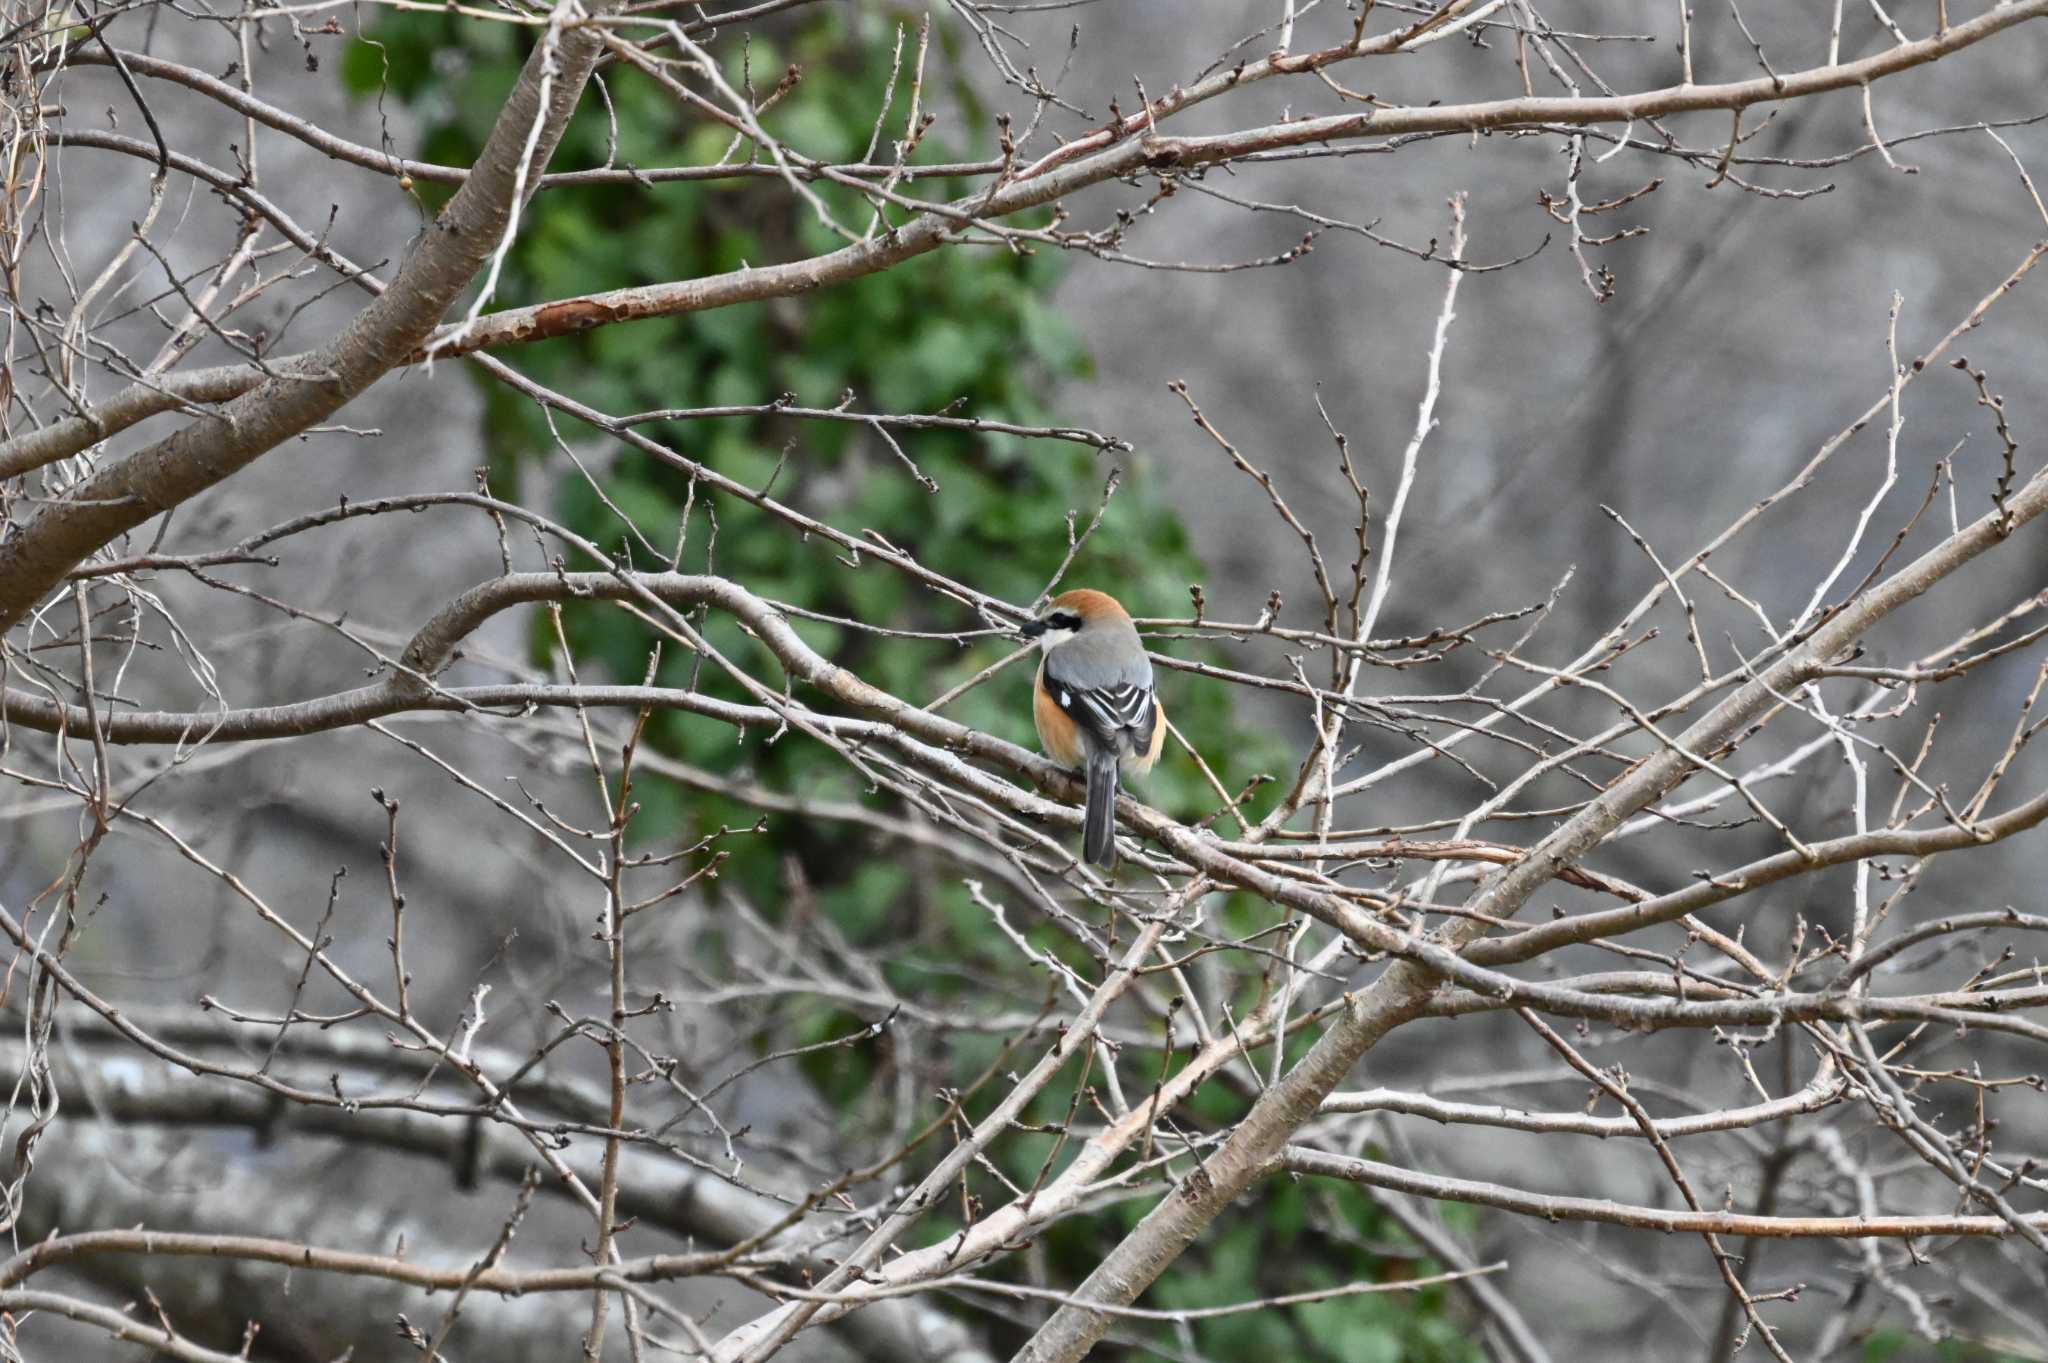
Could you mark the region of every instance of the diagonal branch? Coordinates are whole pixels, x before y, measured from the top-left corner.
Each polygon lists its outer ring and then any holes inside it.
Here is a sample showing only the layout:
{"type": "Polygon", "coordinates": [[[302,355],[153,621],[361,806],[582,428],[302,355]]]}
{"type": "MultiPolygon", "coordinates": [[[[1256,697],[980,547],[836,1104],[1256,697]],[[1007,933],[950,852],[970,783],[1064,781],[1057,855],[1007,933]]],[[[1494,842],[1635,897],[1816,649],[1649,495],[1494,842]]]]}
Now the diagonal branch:
{"type": "Polygon", "coordinates": [[[434,223],[385,293],[367,305],[331,343],[285,364],[231,403],[94,476],[37,514],[0,547],[0,631],[14,626],[81,560],[118,536],[224,480],[281,443],[325,419],[413,353],[491,255],[515,216],[517,191],[531,191],[534,173],[550,158],[602,47],[598,33],[576,22],[584,16],[577,0],[563,0],[552,25],[560,40],[541,44],[522,71],[471,174],[434,223]]]}
{"type": "MultiPolygon", "coordinates": [[[[1435,945],[1459,952],[1500,920],[1513,917],[1537,890],[1598,845],[1632,815],[1673,789],[1693,771],[1683,752],[1713,751],[1785,693],[1814,678],[1871,627],[2002,541],[1999,516],[1983,517],[1932,548],[1891,578],[1861,594],[1801,644],[1685,731],[1677,744],[1653,754],[1533,848],[1527,857],[1489,877],[1466,907],[1471,913],[1450,923],[1435,945]]],[[[1266,1168],[1368,1051],[1388,1032],[1417,1015],[1440,984],[1440,976],[1417,961],[1433,953],[1416,949],[1353,999],[1297,1067],[1266,1091],[1220,1149],[1157,1205],[1076,1291],[1077,1301],[1133,1302],[1266,1168]]],[[[1018,1363],[1073,1363],[1087,1353],[1112,1323],[1110,1315],[1070,1302],[1055,1313],[1017,1356],[1018,1363]]],[[[2029,518],[2048,512],[2048,475],[2037,475],[2013,506],[2025,505],[2029,518]]]]}
{"type": "Polygon", "coordinates": [[[436,348],[439,355],[560,336],[614,322],[703,310],[732,303],[803,293],[870,274],[945,245],[958,234],[963,216],[989,221],[1050,204],[1084,188],[1144,171],[1186,170],[1266,152],[1360,138],[1493,130],[1539,124],[1580,126],[1624,122],[1689,111],[1738,109],[1852,88],[1944,58],[2025,21],[2048,16],[2048,0],[2029,0],[1999,8],[1937,36],[1858,60],[1815,68],[1782,77],[1711,85],[1680,85],[1629,95],[1575,99],[1533,98],[1379,109],[1260,126],[1207,137],[1135,136],[1078,161],[1017,179],[934,208],[893,232],[813,258],[701,279],[633,287],[494,313],[480,320],[458,346],[436,348]]]}

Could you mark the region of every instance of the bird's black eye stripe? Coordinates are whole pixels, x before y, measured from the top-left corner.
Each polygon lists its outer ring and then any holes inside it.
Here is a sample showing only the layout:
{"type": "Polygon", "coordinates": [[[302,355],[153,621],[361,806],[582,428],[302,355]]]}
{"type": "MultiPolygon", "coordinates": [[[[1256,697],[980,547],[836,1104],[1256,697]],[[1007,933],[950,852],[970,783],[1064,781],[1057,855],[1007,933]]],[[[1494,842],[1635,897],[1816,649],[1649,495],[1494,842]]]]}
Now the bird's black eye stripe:
{"type": "Polygon", "coordinates": [[[1057,629],[1078,629],[1081,624],[1081,619],[1076,613],[1065,611],[1057,611],[1047,617],[1047,624],[1051,627],[1057,629]]]}

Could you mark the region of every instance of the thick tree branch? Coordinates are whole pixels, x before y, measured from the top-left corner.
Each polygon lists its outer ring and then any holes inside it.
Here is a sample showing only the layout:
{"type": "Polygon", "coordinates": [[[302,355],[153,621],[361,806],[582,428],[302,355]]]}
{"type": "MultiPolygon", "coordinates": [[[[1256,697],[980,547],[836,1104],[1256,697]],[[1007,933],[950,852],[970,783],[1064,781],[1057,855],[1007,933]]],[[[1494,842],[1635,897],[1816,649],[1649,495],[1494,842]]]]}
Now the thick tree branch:
{"type": "MultiPolygon", "coordinates": [[[[588,28],[562,21],[530,57],[496,122],[471,176],[449,202],[386,292],[370,303],[331,343],[288,365],[218,411],[97,474],[30,519],[0,546],[0,631],[18,623],[74,565],[109,541],[230,476],[277,445],[330,415],[413,352],[490,256],[515,214],[515,189],[546,165],[596,61],[601,38],[588,28]]],[[[567,0],[561,21],[580,12],[567,0]]]]}
{"type": "MultiPolygon", "coordinates": [[[[1993,513],[1931,548],[1889,579],[1866,590],[1773,665],[1607,789],[1532,849],[1529,857],[1490,876],[1466,906],[1475,916],[1455,920],[1442,931],[1438,951],[1456,953],[1490,930],[1490,923],[1514,916],[1538,888],[1597,846],[1627,819],[1695,773],[1688,753],[1712,752],[1758,714],[1814,678],[1870,628],[1988,550],[2006,542],[2013,528],[1993,513]]],[[[1299,1065],[1268,1090],[1220,1149],[1160,1203],[1096,1269],[1075,1295],[1128,1305],[1252,1182],[1381,1036],[1419,1013],[1441,976],[1416,961],[1435,961],[1434,951],[1411,950],[1341,1013],[1299,1065]]],[[[1110,1323],[1110,1316],[1071,1303],[1059,1309],[1018,1355],[1019,1363],[1072,1363],[1086,1354],[1110,1323]]],[[[2025,523],[2048,510],[2048,476],[2037,475],[2012,504],[2025,523]]]]}
{"type": "MultiPolygon", "coordinates": [[[[513,1188],[537,1169],[526,1141],[497,1123],[454,1123],[437,1114],[399,1109],[282,1106],[260,1091],[243,1085],[194,1085],[161,1068],[139,1067],[117,1050],[96,1046],[71,1050],[58,1073],[92,1098],[73,1125],[58,1124],[57,1133],[76,1162],[94,1162],[111,1154],[102,1146],[132,1142],[134,1129],[207,1127],[246,1129],[268,1139],[314,1138],[433,1161],[513,1188]],[[98,1134],[101,1122],[130,1130],[128,1135],[98,1134]]],[[[38,1180],[31,1183],[25,1213],[29,1233],[39,1236],[61,1226],[148,1224],[191,1232],[166,1252],[211,1255],[207,1244],[243,1241],[247,1207],[268,1202],[267,1225],[302,1224],[316,1218],[279,1212],[267,1173],[229,1168],[187,1180],[209,1188],[207,1197],[165,1203],[154,1188],[121,1180],[38,1180]]],[[[656,1150],[637,1145],[624,1152],[620,1212],[649,1227],[729,1246],[761,1235],[785,1217],[789,1205],[656,1150]]],[[[986,1363],[988,1355],[963,1326],[924,1302],[904,1300],[849,1318],[836,1328],[848,1342],[877,1363],[986,1363]]],[[[17,1286],[41,1267],[85,1254],[136,1251],[132,1241],[87,1235],[38,1241],[0,1269],[5,1286],[17,1286]]],[[[424,1247],[415,1237],[414,1258],[398,1275],[386,1271],[384,1255],[348,1255],[308,1265],[426,1287],[443,1270],[415,1262],[424,1247]]],[[[563,1158],[593,1184],[598,1174],[597,1144],[584,1140],[563,1151],[563,1158]]],[[[0,1048],[0,1083],[19,1083],[24,1070],[19,1049],[0,1048]]],[[[789,1255],[781,1237],[763,1246],[765,1258],[823,1269],[823,1262],[789,1255]]],[[[218,1025],[189,1026],[190,1039],[217,1047],[227,1038],[218,1025]]],[[[479,1052],[478,1060],[505,1074],[519,1069],[518,1057],[479,1052]]],[[[289,1254],[267,1241],[246,1258],[290,1264],[289,1254]]],[[[336,1317],[360,1316],[368,1303],[339,1295],[336,1317]]],[[[602,1110],[598,1091],[574,1104],[577,1116],[602,1110]]],[[[531,1330],[540,1316],[497,1322],[501,1331],[531,1330]]],[[[365,1059],[390,1061],[392,1048],[380,1042],[365,1059]]],[[[350,1040],[345,1034],[321,1033],[315,1044],[330,1045],[350,1040]]],[[[302,1283],[294,1292],[301,1301],[322,1289],[302,1283]]],[[[71,1028],[112,1040],[89,1022],[71,1028]]],[[[564,1346],[574,1340],[573,1322],[560,1332],[564,1346]]],[[[541,1189],[565,1194],[562,1184],[547,1179],[541,1189]]],[[[152,1236],[148,1230],[114,1232],[117,1237],[152,1236]]],[[[349,1061],[347,1047],[326,1059],[349,1061]]],[[[154,1238],[138,1252],[157,1252],[154,1238]]]]}

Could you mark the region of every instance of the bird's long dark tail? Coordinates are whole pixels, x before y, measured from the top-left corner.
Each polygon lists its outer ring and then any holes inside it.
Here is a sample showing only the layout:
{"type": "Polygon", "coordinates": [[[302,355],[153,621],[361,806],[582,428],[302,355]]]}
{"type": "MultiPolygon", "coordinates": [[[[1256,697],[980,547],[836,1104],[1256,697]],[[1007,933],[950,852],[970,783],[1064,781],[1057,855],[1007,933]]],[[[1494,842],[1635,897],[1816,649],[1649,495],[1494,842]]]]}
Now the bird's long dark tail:
{"type": "Polygon", "coordinates": [[[1119,787],[1119,757],[1116,752],[1094,749],[1088,753],[1086,772],[1086,803],[1084,819],[1084,856],[1088,862],[1105,869],[1113,869],[1117,860],[1115,841],[1115,805],[1119,787]]]}

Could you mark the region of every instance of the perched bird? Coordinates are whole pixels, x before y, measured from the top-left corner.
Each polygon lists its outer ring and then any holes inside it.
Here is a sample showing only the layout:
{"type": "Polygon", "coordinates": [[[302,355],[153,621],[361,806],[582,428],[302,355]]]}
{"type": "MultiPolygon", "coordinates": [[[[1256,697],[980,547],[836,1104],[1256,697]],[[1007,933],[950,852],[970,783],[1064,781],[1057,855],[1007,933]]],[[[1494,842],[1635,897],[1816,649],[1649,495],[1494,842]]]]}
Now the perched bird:
{"type": "Polygon", "coordinates": [[[1141,774],[1153,767],[1166,734],[1163,710],[1154,691],[1152,668],[1129,615],[1115,599],[1101,592],[1078,588],[1055,597],[1040,616],[1022,627],[1023,636],[1038,640],[1043,653],[1034,686],[1034,719],[1042,747],[1057,763],[1085,772],[1084,857],[1103,869],[1115,866],[1115,804],[1123,765],[1141,774]]]}

